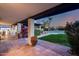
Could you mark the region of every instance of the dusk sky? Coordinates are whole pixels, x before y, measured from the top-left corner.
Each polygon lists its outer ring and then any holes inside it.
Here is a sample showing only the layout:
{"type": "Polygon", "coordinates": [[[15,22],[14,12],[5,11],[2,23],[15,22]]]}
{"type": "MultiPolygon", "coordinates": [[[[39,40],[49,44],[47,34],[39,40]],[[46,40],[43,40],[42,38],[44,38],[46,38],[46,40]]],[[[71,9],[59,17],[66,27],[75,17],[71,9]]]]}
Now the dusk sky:
{"type": "MultiPolygon", "coordinates": [[[[69,22],[73,22],[77,20],[79,20],[79,9],[78,9],[64,13],[52,16],[50,17],[52,18],[51,25],[54,26],[65,26],[65,25],[67,21],[69,22]]],[[[40,23],[44,23],[43,22],[48,20],[48,17],[44,18],[43,18],[36,21],[36,22],[40,23]]]]}

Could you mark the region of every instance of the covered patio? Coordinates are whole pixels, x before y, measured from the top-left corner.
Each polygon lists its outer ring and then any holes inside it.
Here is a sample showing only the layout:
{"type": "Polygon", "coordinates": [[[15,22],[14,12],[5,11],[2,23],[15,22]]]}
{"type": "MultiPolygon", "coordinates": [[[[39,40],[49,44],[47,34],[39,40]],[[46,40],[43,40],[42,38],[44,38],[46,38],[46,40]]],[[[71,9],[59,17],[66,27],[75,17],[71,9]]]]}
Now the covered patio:
{"type": "MultiPolygon", "coordinates": [[[[25,33],[29,36],[26,38],[19,38],[15,39],[15,37],[11,38],[13,37],[6,38],[8,39],[6,41],[5,39],[0,41],[0,55],[3,56],[68,56],[71,54],[69,53],[70,47],[68,47],[61,45],[53,43],[47,42],[48,41],[39,40],[34,34],[34,20],[37,20],[41,18],[46,17],[53,15],[55,15],[69,11],[79,8],[79,3],[78,5],[76,4],[55,4],[51,3],[53,4],[14,4],[16,5],[10,4],[7,5],[3,4],[5,5],[4,7],[2,3],[1,5],[0,5],[2,9],[1,11],[0,9],[0,17],[2,17],[1,20],[1,24],[7,24],[11,26],[20,25],[19,24],[21,23],[26,24],[28,27],[28,33],[25,33]]],[[[18,27],[20,26],[16,26],[18,27]]]]}

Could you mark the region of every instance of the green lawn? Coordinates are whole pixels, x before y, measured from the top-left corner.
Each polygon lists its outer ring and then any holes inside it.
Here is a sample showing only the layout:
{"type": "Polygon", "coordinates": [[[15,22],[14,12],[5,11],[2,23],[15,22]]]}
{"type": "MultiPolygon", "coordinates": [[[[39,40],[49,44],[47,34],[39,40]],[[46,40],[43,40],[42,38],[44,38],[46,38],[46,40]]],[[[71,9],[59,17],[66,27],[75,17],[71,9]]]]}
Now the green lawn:
{"type": "Polygon", "coordinates": [[[70,46],[68,42],[66,34],[53,34],[51,35],[46,36],[39,38],[39,39],[47,41],[54,43],[56,43],[67,46],[70,46]]]}

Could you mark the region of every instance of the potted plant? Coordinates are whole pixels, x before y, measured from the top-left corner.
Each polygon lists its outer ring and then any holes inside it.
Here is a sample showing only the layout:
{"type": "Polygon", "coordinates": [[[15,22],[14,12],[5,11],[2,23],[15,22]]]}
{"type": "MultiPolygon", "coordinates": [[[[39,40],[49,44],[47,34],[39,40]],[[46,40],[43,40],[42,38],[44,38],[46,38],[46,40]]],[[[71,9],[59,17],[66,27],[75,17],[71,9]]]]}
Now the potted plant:
{"type": "Polygon", "coordinates": [[[34,46],[37,44],[37,38],[38,37],[35,36],[31,37],[31,41],[33,47],[34,46]]]}

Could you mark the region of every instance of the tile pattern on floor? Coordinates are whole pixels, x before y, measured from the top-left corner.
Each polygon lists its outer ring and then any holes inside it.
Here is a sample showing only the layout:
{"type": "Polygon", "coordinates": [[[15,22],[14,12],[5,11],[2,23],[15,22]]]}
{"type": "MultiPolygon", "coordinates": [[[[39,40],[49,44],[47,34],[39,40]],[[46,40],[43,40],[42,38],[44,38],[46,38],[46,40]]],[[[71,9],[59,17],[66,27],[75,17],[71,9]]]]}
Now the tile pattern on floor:
{"type": "Polygon", "coordinates": [[[53,43],[53,44],[50,43],[45,41],[39,40],[38,41],[37,45],[35,47],[31,47],[26,45],[27,41],[26,39],[19,39],[17,40],[5,40],[7,41],[3,40],[4,41],[0,42],[0,55],[9,56],[58,56],[65,55],[69,55],[67,52],[68,49],[69,51],[69,47],[67,47],[56,44],[53,43]]]}

